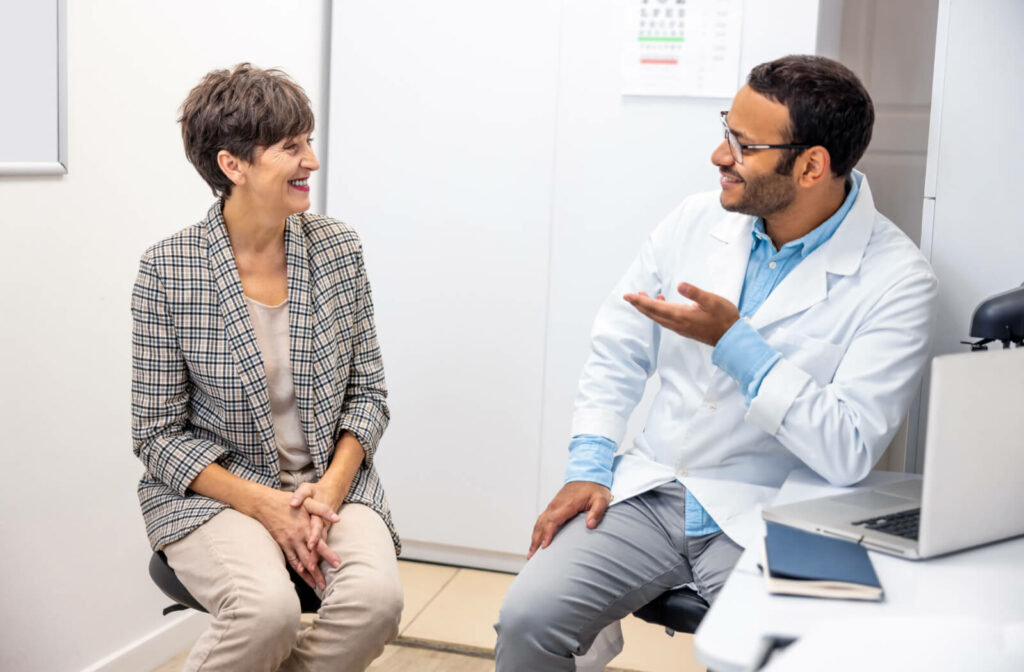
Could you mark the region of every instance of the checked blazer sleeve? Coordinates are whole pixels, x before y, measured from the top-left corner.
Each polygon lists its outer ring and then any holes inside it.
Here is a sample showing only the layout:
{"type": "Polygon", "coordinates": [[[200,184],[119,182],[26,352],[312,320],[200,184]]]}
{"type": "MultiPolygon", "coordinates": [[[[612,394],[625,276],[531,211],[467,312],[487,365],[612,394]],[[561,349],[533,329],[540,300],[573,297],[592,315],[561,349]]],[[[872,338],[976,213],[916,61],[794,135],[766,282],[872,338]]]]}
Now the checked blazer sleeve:
{"type": "Polygon", "coordinates": [[[358,439],[365,452],[365,466],[372,466],[379,441],[389,421],[389,411],[386,402],[387,393],[381,354],[375,327],[372,295],[360,245],[356,255],[357,271],[355,275],[356,289],[356,301],[353,308],[352,341],[352,356],[349,363],[348,384],[334,438],[336,443],[344,430],[349,431],[358,439]]]}
{"type": "Polygon", "coordinates": [[[187,429],[190,384],[186,364],[176,337],[164,287],[150,258],[147,254],[141,260],[139,273],[132,293],[132,427],[133,451],[143,462],[148,472],[183,497],[188,487],[200,472],[226,452],[225,448],[211,441],[193,437],[187,429]]]}

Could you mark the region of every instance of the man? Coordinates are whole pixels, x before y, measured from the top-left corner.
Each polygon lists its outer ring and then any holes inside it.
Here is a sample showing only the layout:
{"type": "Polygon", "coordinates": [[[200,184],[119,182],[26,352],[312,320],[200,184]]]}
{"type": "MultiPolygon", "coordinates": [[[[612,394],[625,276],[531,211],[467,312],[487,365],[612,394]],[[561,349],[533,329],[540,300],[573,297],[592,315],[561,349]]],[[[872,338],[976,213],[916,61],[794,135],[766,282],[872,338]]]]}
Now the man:
{"type": "Polygon", "coordinates": [[[839,63],[821,57],[790,56],[756,67],[722,118],[725,138],[710,157],[720,172],[721,191],[688,197],[657,227],[596,318],[591,352],[579,383],[566,483],[537,521],[530,546],[530,559],[507,594],[498,623],[497,672],[574,670],[574,655],[586,652],[598,632],[668,589],[689,583],[710,603],[756,529],[757,505],[769,502],[792,469],[807,466],[834,484],[852,484],[866,476],[901,425],[927,359],[936,288],[935,276],[915,245],[875,209],[866,177],[852,169],[869,144],[874,115],[870,97],[854,74],[839,63]],[[661,382],[641,436],[620,455],[612,459],[648,378],[657,372],[661,382]]]}

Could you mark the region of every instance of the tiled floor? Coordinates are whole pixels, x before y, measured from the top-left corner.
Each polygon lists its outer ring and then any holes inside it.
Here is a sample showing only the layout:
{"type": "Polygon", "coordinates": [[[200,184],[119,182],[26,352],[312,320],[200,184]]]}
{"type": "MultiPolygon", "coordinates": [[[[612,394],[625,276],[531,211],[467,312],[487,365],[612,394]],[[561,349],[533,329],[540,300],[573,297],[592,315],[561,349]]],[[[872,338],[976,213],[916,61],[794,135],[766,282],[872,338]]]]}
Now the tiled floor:
{"type": "MultiPolygon", "coordinates": [[[[493,629],[503,597],[514,575],[468,569],[459,569],[401,560],[399,564],[406,592],[406,606],[399,639],[432,642],[444,642],[479,651],[492,652],[496,637],[493,629]],[[421,596],[433,592],[432,596],[423,604],[421,596]]],[[[704,669],[695,661],[691,635],[678,634],[670,638],[661,627],[629,617],[623,623],[625,646],[623,652],[611,662],[611,667],[647,672],[691,672],[704,669]]]]}
{"type": "MultiPolygon", "coordinates": [[[[399,672],[404,670],[458,672],[482,672],[493,669],[493,661],[482,657],[492,654],[495,638],[493,627],[504,595],[514,576],[509,574],[451,567],[400,560],[399,567],[405,591],[405,604],[397,646],[389,646],[385,652],[370,668],[372,672],[399,672]]],[[[645,672],[694,672],[703,669],[695,660],[691,635],[680,634],[670,637],[662,629],[629,616],[622,624],[625,643],[624,651],[612,661],[610,667],[645,672]]],[[[153,672],[179,672],[186,656],[184,652],[153,672]]]]}

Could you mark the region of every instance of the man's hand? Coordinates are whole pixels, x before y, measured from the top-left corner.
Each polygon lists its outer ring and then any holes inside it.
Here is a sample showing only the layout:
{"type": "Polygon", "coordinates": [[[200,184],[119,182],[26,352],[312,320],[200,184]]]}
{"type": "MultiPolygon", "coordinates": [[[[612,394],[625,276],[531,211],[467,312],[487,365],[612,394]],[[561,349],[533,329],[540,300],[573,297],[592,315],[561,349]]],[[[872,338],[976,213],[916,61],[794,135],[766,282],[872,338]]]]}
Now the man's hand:
{"type": "Polygon", "coordinates": [[[661,293],[653,300],[645,292],[627,293],[623,298],[643,314],[664,327],[684,336],[712,346],[715,346],[724,333],[739,319],[739,312],[736,306],[723,297],[702,290],[687,283],[679,283],[678,290],[681,295],[696,302],[688,305],[669,303],[661,293]]]}
{"type": "Polygon", "coordinates": [[[547,548],[560,527],[571,518],[582,512],[587,511],[586,526],[593,530],[599,523],[612,499],[610,489],[597,483],[585,481],[578,481],[565,484],[552,500],[546,509],[538,518],[533,531],[528,559],[540,548],[547,548]]]}

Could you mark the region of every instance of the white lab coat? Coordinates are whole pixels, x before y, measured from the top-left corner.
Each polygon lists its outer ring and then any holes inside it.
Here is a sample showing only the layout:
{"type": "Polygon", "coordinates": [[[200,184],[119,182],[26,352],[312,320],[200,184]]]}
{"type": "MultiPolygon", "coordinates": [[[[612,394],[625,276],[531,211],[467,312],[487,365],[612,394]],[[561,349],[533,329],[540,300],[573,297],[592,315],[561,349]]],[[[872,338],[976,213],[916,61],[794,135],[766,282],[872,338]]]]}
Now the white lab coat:
{"type": "Polygon", "coordinates": [[[593,328],[592,348],[579,385],[571,433],[603,435],[621,443],[629,416],[642,395],[647,378],[657,372],[661,382],[642,434],[616,458],[612,490],[615,503],[678,478],[731,538],[744,547],[754,541],[757,507],[770,501],[792,469],[806,465],[833,484],[853,484],[867,475],[898,429],[908,409],[929,355],[937,285],[934,273],[913,242],[876,210],[866,178],[862,180],[856,203],[833,236],[799,263],[748,320],[783,357],[769,372],[749,408],[735,380],[711,363],[712,348],[663,329],[621,299],[625,292],[663,293],[668,301],[687,302],[675,289],[683,280],[738,304],[751,246],[753,217],[723,211],[716,191],[687,198],[658,225],[631,266],[600,309],[593,328]]]}

